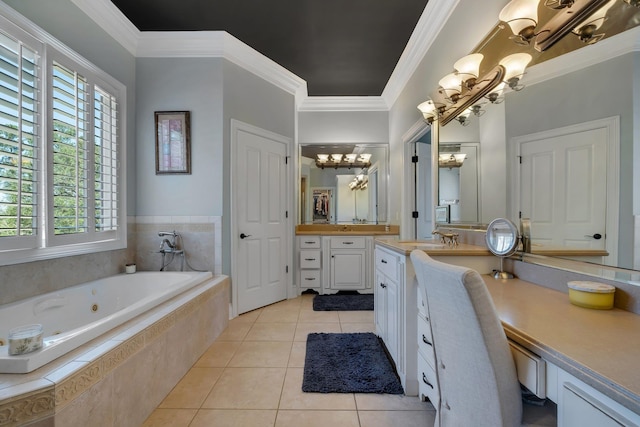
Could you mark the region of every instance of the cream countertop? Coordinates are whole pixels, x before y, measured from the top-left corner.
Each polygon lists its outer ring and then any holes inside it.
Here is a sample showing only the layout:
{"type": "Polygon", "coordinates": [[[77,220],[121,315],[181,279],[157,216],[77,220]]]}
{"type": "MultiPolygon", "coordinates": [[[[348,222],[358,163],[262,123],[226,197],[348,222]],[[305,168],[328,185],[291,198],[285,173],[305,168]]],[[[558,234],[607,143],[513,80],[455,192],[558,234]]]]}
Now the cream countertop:
{"type": "Polygon", "coordinates": [[[545,359],[597,389],[636,413],[640,414],[640,339],[640,315],[619,309],[605,310],[592,310],[572,305],[567,294],[536,285],[519,279],[500,280],[486,274],[484,278],[508,337],[530,349],[545,359]]]}
{"type": "Polygon", "coordinates": [[[397,236],[399,233],[399,226],[379,224],[303,224],[295,226],[295,235],[317,235],[340,236],[397,236]]]}
{"type": "Polygon", "coordinates": [[[375,240],[376,244],[407,256],[415,249],[423,250],[428,254],[432,256],[492,256],[491,252],[484,246],[471,245],[462,243],[455,246],[450,246],[446,244],[442,244],[439,240],[407,241],[398,240],[397,238],[384,238],[380,237],[375,240]]]}

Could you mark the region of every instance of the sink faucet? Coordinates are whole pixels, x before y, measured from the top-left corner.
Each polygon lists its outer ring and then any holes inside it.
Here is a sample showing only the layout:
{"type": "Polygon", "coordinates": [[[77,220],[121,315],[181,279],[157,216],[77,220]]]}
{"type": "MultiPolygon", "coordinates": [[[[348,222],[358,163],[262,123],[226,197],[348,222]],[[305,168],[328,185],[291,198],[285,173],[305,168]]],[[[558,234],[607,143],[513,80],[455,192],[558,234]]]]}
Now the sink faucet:
{"type": "Polygon", "coordinates": [[[458,246],[458,238],[459,234],[457,233],[446,233],[437,229],[432,231],[432,235],[439,235],[441,243],[446,244],[453,247],[458,246]]]}

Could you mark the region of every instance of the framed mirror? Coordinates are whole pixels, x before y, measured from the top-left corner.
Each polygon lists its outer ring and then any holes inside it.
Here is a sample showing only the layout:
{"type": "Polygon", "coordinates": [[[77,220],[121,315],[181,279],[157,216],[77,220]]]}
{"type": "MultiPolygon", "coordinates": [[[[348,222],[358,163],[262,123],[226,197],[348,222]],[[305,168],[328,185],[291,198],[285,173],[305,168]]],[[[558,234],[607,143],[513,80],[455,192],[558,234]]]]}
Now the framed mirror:
{"type": "MultiPolygon", "coordinates": [[[[480,208],[479,165],[480,143],[441,143],[438,149],[438,207],[448,207],[448,224],[477,224],[480,220],[480,208]]],[[[437,224],[442,222],[436,217],[437,224]]]]}
{"type": "Polygon", "coordinates": [[[299,200],[298,224],[320,223],[329,224],[345,223],[375,224],[388,222],[387,186],[388,182],[388,144],[345,144],[299,144],[299,200]]]}

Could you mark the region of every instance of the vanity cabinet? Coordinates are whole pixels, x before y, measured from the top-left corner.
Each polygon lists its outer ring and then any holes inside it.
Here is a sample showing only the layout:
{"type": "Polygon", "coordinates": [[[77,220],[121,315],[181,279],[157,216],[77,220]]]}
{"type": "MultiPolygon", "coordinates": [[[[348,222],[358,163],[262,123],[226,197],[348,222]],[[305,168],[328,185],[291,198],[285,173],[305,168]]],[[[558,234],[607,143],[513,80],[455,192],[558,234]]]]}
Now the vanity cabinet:
{"type": "Polygon", "coordinates": [[[298,261],[299,269],[299,285],[302,291],[309,290],[313,290],[320,293],[322,289],[322,261],[321,240],[321,236],[298,236],[299,257],[298,261]]]}
{"type": "Polygon", "coordinates": [[[296,240],[297,252],[297,270],[298,284],[301,291],[312,290],[322,294],[335,293],[342,290],[355,291],[362,293],[373,293],[373,275],[371,271],[373,252],[373,236],[349,236],[299,235],[296,240]]]}
{"type": "Polygon", "coordinates": [[[327,238],[329,245],[330,273],[329,288],[336,291],[343,290],[363,290],[367,288],[367,268],[370,264],[368,261],[368,254],[366,242],[367,237],[359,236],[351,237],[331,237],[327,238]]]}
{"type": "Polygon", "coordinates": [[[418,396],[417,366],[416,327],[417,308],[416,303],[416,285],[413,280],[415,276],[410,261],[407,265],[407,257],[381,246],[375,246],[375,286],[374,290],[375,310],[374,316],[377,335],[382,339],[396,367],[397,372],[406,395],[411,396],[418,396]],[[411,278],[410,283],[406,281],[407,277],[411,278]]]}
{"type": "Polygon", "coordinates": [[[423,400],[428,399],[437,409],[439,402],[439,390],[436,371],[436,362],[431,329],[428,307],[422,293],[418,288],[417,293],[417,299],[418,321],[417,330],[418,358],[417,362],[418,368],[418,381],[419,397],[423,400]]]}

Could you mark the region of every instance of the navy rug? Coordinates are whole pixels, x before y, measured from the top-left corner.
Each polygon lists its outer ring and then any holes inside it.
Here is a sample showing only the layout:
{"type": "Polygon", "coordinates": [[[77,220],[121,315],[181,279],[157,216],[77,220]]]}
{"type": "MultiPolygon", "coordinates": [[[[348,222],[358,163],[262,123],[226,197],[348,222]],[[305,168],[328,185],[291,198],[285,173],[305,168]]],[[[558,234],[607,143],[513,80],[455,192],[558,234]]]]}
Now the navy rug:
{"type": "Polygon", "coordinates": [[[374,333],[313,333],[308,335],[302,389],[305,392],[334,393],[374,393],[403,394],[401,383],[380,339],[374,333]]]}
{"type": "Polygon", "coordinates": [[[374,310],[374,294],[362,294],[346,292],[341,291],[336,294],[326,295],[316,295],[313,300],[313,311],[359,311],[374,310]]]}

